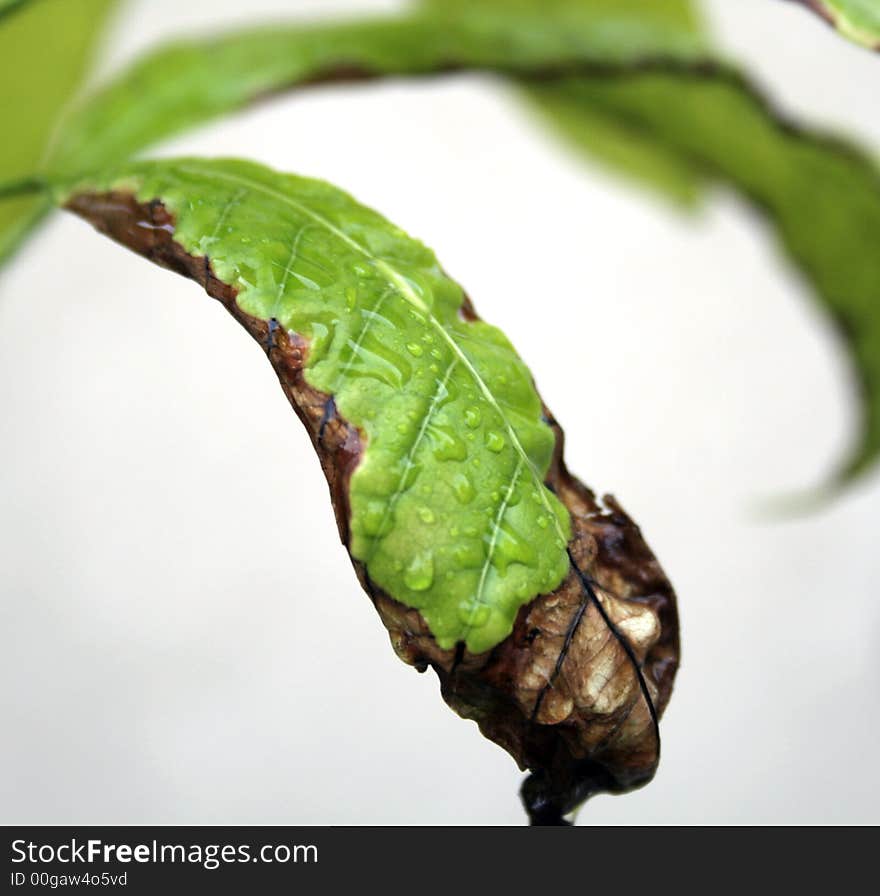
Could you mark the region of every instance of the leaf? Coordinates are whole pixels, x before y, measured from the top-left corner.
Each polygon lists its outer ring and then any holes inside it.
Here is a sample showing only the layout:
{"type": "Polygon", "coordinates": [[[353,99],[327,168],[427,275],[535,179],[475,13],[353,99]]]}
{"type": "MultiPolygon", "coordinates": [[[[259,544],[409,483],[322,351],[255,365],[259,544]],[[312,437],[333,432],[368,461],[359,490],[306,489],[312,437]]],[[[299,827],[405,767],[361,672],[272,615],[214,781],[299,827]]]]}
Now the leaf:
{"type": "Polygon", "coordinates": [[[527,369],[498,330],[461,317],[462,291],[442,273],[431,253],[332,186],[274,173],[250,163],[185,161],[137,166],[96,186],[107,192],[132,183],[141,202],[159,197],[177,222],[175,238],[187,253],[208,256],[218,279],[236,288],[241,311],[306,339],[310,347],[301,373],[312,388],[333,397],[336,409],[361,434],[365,452],[350,482],[350,549],[372,581],[409,606],[420,609],[442,648],[462,641],[476,654],[492,647],[509,634],[518,608],[543,590],[552,591],[567,573],[568,514],[543,484],[555,444],[527,369]]]}
{"type": "MultiPolygon", "coordinates": [[[[652,35],[651,46],[641,45],[641,55],[632,59],[632,64],[641,64],[648,57],[676,55],[675,42],[670,41],[669,34],[703,47],[703,30],[691,0],[516,0],[423,0],[419,5],[439,15],[458,17],[482,14],[494,17],[526,13],[557,21],[564,16],[567,28],[582,31],[596,26],[617,29],[623,34],[638,30],[652,35]]],[[[662,194],[682,206],[695,206],[703,185],[700,174],[653,140],[647,139],[599,110],[589,110],[581,106],[574,114],[567,104],[555,105],[545,92],[536,97],[525,88],[523,92],[540,115],[542,123],[551,125],[564,136],[569,136],[581,151],[608,168],[662,194]]]]}
{"type": "Polygon", "coordinates": [[[703,173],[688,160],[658,141],[653,134],[644,132],[620,119],[615,110],[608,111],[598,106],[585,103],[572,103],[567,95],[556,92],[543,84],[541,89],[534,91],[525,86],[522,91],[545,124],[549,124],[563,139],[580,152],[642,185],[657,191],[684,207],[695,207],[702,194],[706,179],[703,173]]]}
{"type": "MultiPolygon", "coordinates": [[[[102,25],[115,3],[109,0],[41,0],[30,5],[8,4],[0,8],[0,105],[3,109],[7,136],[0,144],[0,184],[33,175],[40,167],[53,125],[82,78],[102,25]]],[[[44,198],[21,196],[0,202],[0,262],[15,249],[25,235],[51,206],[44,198]]]]}
{"type": "Polygon", "coordinates": [[[674,592],[633,524],[611,498],[603,505],[564,468],[561,429],[543,408],[528,371],[500,331],[479,320],[460,288],[443,273],[431,251],[327,183],[281,174],[237,160],[184,159],[137,163],[61,190],[58,198],[116,240],[204,284],[264,347],[291,402],[311,436],[330,486],[341,537],[402,658],[421,669],[435,667],[447,702],[534,772],[523,794],[535,822],[556,821],[594,791],[622,791],[650,779],[659,757],[657,718],[669,697],[678,660],[674,592]]]}
{"type": "Polygon", "coordinates": [[[869,49],[880,50],[880,4],[875,0],[796,0],[819,15],[845,37],[869,49]]]}
{"type": "Polygon", "coordinates": [[[803,269],[850,351],[858,382],[863,422],[853,447],[828,485],[835,488],[872,466],[880,452],[880,257],[875,243],[880,229],[880,169],[874,159],[847,142],[799,128],[781,117],[752,85],[734,71],[721,66],[704,66],[695,70],[658,66],[656,70],[632,71],[600,79],[571,79],[564,83],[533,88],[544,101],[568,108],[574,118],[582,108],[592,115],[596,109],[659,144],[695,170],[744,194],[774,225],[787,254],[803,269]]]}
{"type": "Polygon", "coordinates": [[[0,0],[0,21],[6,16],[21,9],[24,6],[33,1],[31,0],[0,0]]]}
{"type": "Polygon", "coordinates": [[[551,16],[524,8],[515,14],[493,15],[476,6],[471,13],[455,15],[422,14],[401,18],[368,19],[356,23],[262,28],[214,38],[177,43],[146,55],[90,99],[68,123],[53,157],[53,170],[74,173],[93,170],[124,159],[156,142],[282,89],[328,81],[396,75],[422,75],[461,69],[548,75],[569,66],[622,64],[660,53],[694,60],[702,55],[703,43],[697,36],[662,19],[651,23],[632,2],[622,5],[621,13],[585,16],[582,11],[551,16]]]}
{"type": "Polygon", "coordinates": [[[52,164],[55,170],[98,170],[161,139],[276,90],[323,80],[397,74],[422,74],[457,68],[491,69],[516,76],[574,145],[664,189],[687,204],[693,202],[706,178],[720,179],[767,208],[791,254],[812,281],[819,299],[832,315],[856,365],[865,416],[861,439],[832,481],[847,482],[877,459],[880,409],[873,296],[878,290],[873,250],[861,222],[862,206],[873,207],[875,167],[859,149],[832,150],[841,144],[792,126],[765,108],[749,84],[728,69],[706,60],[698,27],[688,4],[670,0],[660,3],[560,0],[545,8],[533,0],[520,0],[512,7],[497,0],[482,0],[482,4],[451,4],[422,16],[340,25],[264,30],[178,45],[149,55],[89,100],[70,123],[52,164]],[[762,118],[763,139],[755,146],[741,139],[716,139],[714,146],[699,145],[708,132],[721,133],[723,117],[694,99],[697,85],[710,93],[714,83],[737,114],[762,118]],[[620,93],[622,84],[648,83],[653,71],[666,76],[657,108],[633,110],[620,93]],[[750,166],[767,142],[798,165],[793,171],[773,165],[776,186],[750,166]],[[835,199],[834,190],[811,179],[812,155],[820,155],[847,186],[835,199]],[[804,203],[822,207],[824,217],[798,220],[797,209],[804,203]],[[681,120],[691,115],[710,117],[689,137],[681,120]],[[806,191],[804,197],[785,198],[786,185],[796,179],[806,191]],[[585,87],[578,97],[571,94],[575,79],[585,87]],[[568,77],[569,83],[557,91],[555,83],[568,77]],[[673,110],[666,126],[663,121],[667,108],[673,110]]]}

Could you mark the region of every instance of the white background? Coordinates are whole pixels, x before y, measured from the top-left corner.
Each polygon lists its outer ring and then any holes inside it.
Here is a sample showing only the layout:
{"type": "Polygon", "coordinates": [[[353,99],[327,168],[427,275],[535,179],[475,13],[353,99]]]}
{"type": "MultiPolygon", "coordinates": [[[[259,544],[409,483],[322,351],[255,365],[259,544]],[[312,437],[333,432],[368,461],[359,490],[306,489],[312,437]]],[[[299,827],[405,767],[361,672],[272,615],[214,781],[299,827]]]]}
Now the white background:
{"type": "MultiPolygon", "coordinates": [[[[7,823],[523,823],[517,792],[521,776],[508,756],[443,705],[433,673],[421,676],[399,663],[340,546],[319,464],[260,350],[196,286],[119,249],[71,217],[58,215],[0,280],[0,719],[0,821],[7,823]]],[[[567,430],[570,464],[591,486],[615,493],[638,520],[679,590],[684,662],[663,727],[664,755],[655,783],[634,795],[596,798],[580,815],[581,822],[879,822],[878,703],[880,478],[875,475],[826,509],[795,521],[768,522],[755,512],[763,499],[819,483],[846,449],[855,417],[841,350],[797,273],[779,258],[771,232],[738,200],[719,192],[691,217],[581,162],[532,121],[513,95],[490,78],[467,76],[420,82],[324,87],[273,101],[161,147],[161,152],[239,155],[338,183],[435,248],[487,319],[502,326],[533,368],[544,395],[567,430]]],[[[767,0],[713,1],[706,10],[721,45],[746,62],[786,110],[880,145],[880,57],[849,46],[797,5],[767,0]]],[[[139,0],[118,23],[101,64],[105,73],[160,38],[269,15],[394,8],[394,3],[262,0],[139,0]]]]}

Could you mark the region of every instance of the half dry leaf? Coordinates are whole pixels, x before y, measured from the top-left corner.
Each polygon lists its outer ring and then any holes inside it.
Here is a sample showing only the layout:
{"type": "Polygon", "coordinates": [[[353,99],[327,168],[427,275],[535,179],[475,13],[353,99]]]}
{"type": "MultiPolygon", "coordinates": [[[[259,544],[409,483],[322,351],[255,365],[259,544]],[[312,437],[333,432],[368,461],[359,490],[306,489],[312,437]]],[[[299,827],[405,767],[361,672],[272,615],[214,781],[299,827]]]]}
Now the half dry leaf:
{"type": "Polygon", "coordinates": [[[420,669],[435,668],[447,702],[532,772],[523,792],[533,822],[557,822],[594,791],[624,791],[651,779],[659,758],[658,718],[669,698],[679,656],[674,592],[636,527],[612,498],[601,502],[568,472],[562,458],[562,430],[542,404],[526,367],[500,331],[480,320],[460,287],[445,275],[431,251],[335,187],[235,160],[184,159],[135,163],[62,191],[59,201],[128,247],[203,284],[263,347],[316,449],[329,484],[341,538],[402,659],[420,669]]]}

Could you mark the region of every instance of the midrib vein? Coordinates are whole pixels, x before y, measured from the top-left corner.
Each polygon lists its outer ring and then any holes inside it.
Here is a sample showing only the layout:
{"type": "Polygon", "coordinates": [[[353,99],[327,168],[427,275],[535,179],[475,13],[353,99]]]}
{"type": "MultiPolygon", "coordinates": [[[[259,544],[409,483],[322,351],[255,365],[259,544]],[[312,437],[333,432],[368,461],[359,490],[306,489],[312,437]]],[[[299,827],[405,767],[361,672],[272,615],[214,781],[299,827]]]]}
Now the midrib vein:
{"type": "Polygon", "coordinates": [[[221,179],[267,195],[297,210],[373,263],[389,280],[405,300],[422,313],[427,321],[448,345],[453,353],[468,372],[486,400],[500,417],[516,451],[528,467],[537,486],[543,505],[549,514],[562,541],[568,541],[555,510],[548,501],[543,480],[522,445],[513,427],[500,405],[483,379],[468,357],[424,302],[415,292],[404,276],[386,261],[375,256],[322,215],[284,193],[249,178],[221,170],[190,165],[177,165],[179,171],[202,177],[221,179]]]}

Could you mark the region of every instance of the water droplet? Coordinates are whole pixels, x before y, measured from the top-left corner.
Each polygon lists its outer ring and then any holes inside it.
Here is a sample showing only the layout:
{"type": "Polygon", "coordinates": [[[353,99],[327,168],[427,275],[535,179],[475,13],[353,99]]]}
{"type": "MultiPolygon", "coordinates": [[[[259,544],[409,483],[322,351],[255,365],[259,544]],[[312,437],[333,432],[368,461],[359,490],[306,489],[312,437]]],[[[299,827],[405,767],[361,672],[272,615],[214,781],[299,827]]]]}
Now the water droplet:
{"type": "Polygon", "coordinates": [[[419,357],[423,354],[423,350],[421,346],[416,343],[408,343],[406,346],[408,352],[415,357],[419,357]]]}
{"type": "Polygon", "coordinates": [[[481,421],[481,413],[478,407],[473,406],[466,409],[465,414],[465,419],[466,425],[472,429],[478,427],[481,421]]]}
{"type": "Polygon", "coordinates": [[[436,459],[444,461],[448,460],[463,461],[467,456],[467,447],[460,437],[452,430],[435,426],[430,430],[433,442],[433,453],[436,459]]]}
{"type": "Polygon", "coordinates": [[[361,523],[364,533],[370,536],[376,536],[381,534],[380,530],[387,527],[387,522],[391,522],[385,520],[386,512],[386,502],[373,500],[369,502],[364,512],[361,517],[361,523]],[[382,523],[386,523],[385,527],[382,523]]]}
{"type": "Polygon", "coordinates": [[[453,549],[453,558],[457,569],[477,569],[482,567],[485,556],[485,547],[480,539],[472,540],[462,542],[453,549]]]}
{"type": "Polygon", "coordinates": [[[460,620],[467,625],[474,627],[478,627],[483,625],[488,621],[490,614],[489,607],[483,604],[479,604],[469,601],[461,604],[458,611],[460,620]]]}
{"type": "Polygon", "coordinates": [[[458,473],[453,480],[452,485],[456,498],[462,503],[468,503],[474,499],[475,491],[473,484],[465,473],[458,473]]]}
{"type": "Polygon", "coordinates": [[[487,434],[486,441],[486,445],[488,449],[496,453],[500,452],[505,447],[505,441],[503,436],[499,432],[491,431],[487,434]]]}
{"type": "Polygon", "coordinates": [[[419,518],[426,524],[433,524],[435,520],[435,516],[432,510],[428,506],[423,506],[418,509],[419,518]]]}
{"type": "Polygon", "coordinates": [[[549,524],[549,521],[547,517],[543,515],[539,515],[536,520],[539,527],[545,530],[549,524]]]}
{"type": "Polygon", "coordinates": [[[413,591],[424,591],[431,587],[434,577],[434,569],[433,556],[430,551],[425,551],[416,555],[410,563],[404,574],[404,584],[413,591]]]}
{"type": "Polygon", "coordinates": [[[538,561],[537,553],[533,545],[503,524],[496,535],[494,560],[503,576],[511,564],[522,564],[526,566],[534,567],[538,561]]]}

